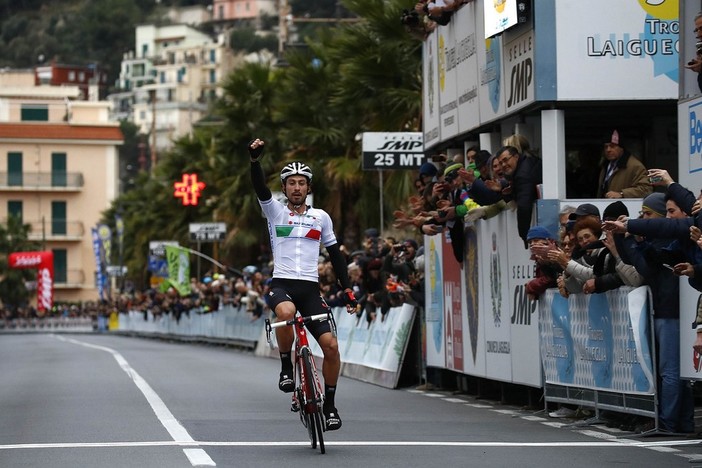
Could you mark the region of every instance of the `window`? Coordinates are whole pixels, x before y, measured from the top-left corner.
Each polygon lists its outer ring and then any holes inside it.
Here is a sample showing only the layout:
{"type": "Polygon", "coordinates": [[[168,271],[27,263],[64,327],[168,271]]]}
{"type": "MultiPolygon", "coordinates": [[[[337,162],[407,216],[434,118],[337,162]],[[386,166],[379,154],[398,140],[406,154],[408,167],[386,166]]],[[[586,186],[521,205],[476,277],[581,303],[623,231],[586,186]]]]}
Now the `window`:
{"type": "Polygon", "coordinates": [[[216,63],[216,50],[212,49],[211,51],[210,49],[210,62],[212,63],[216,63]]]}
{"type": "Polygon", "coordinates": [[[22,222],[23,216],[23,202],[18,200],[10,200],[7,205],[8,217],[10,216],[14,217],[19,218],[20,222],[22,222]]]}
{"type": "Polygon", "coordinates": [[[142,44],[142,46],[141,57],[144,58],[148,56],[149,47],[148,44],[142,44]]]}
{"type": "Polygon", "coordinates": [[[216,83],[216,74],[215,70],[210,70],[209,75],[210,73],[210,83],[216,83]]]}
{"type": "Polygon", "coordinates": [[[218,10],[218,15],[219,19],[224,19],[224,7],[221,5],[219,5],[218,10]]]}
{"type": "Polygon", "coordinates": [[[53,254],[54,268],[54,279],[55,283],[67,283],[67,253],[66,249],[52,249],[53,254]]]}
{"type": "Polygon", "coordinates": [[[69,71],[68,74],[68,81],[72,82],[76,81],[76,75],[75,71],[69,71]]]}
{"type": "Polygon", "coordinates": [[[21,104],[21,121],[49,121],[48,104],[21,104]]]}
{"type": "Polygon", "coordinates": [[[67,235],[66,202],[62,201],[51,201],[51,234],[56,235],[67,235]]]}
{"type": "Polygon", "coordinates": [[[65,187],[67,184],[66,161],[66,153],[51,153],[52,165],[52,171],[51,178],[53,187],[65,187]]]}
{"type": "Polygon", "coordinates": [[[23,167],[22,152],[9,152],[8,155],[7,167],[8,177],[8,186],[19,186],[23,185],[23,167]]]}

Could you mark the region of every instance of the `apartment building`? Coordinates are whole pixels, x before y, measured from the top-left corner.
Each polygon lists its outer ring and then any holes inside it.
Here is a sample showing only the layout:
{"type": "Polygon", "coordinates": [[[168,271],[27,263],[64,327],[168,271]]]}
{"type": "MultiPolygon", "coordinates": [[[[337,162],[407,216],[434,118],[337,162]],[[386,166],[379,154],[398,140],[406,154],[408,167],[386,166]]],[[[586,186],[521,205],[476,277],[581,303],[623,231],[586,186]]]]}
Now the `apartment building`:
{"type": "Polygon", "coordinates": [[[151,135],[151,145],[156,148],[156,154],[171,147],[174,140],[191,132],[194,124],[207,114],[208,102],[222,94],[220,84],[227,73],[233,69],[236,59],[223,34],[213,38],[188,25],[179,24],[166,26],[142,25],[136,28],[136,51],[125,54],[118,84],[121,91],[110,96],[114,104],[113,119],[125,118],[138,125],[142,133],[151,135]]]}
{"type": "Polygon", "coordinates": [[[213,6],[212,17],[213,21],[251,20],[259,18],[264,15],[272,16],[277,15],[277,7],[278,0],[213,0],[213,6]]]}
{"type": "Polygon", "coordinates": [[[124,142],[118,123],[109,121],[109,103],[104,101],[82,101],[79,86],[34,86],[35,70],[21,71],[0,70],[0,221],[5,222],[10,214],[20,216],[24,223],[31,225],[30,238],[42,243],[44,249],[54,253],[54,301],[96,300],[98,296],[95,279],[96,265],[91,236],[91,228],[97,225],[101,213],[118,194],[118,156],[117,147],[124,142]]]}

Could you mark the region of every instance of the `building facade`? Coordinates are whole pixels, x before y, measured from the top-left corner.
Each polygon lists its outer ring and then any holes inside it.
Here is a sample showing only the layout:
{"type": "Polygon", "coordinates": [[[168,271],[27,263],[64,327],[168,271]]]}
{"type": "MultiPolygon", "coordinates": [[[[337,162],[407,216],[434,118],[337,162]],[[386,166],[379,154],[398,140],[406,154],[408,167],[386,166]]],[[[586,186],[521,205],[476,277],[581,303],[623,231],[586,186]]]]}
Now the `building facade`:
{"type": "Polygon", "coordinates": [[[18,72],[0,73],[0,201],[0,219],[5,223],[10,215],[21,217],[23,223],[31,226],[29,238],[40,242],[44,250],[52,251],[54,255],[54,301],[96,300],[98,296],[96,285],[96,264],[90,229],[98,224],[101,213],[117,195],[118,146],[124,142],[118,123],[109,121],[109,103],[104,101],[80,101],[81,91],[77,86],[33,86],[33,71],[26,71],[24,80],[18,72]]]}
{"type": "Polygon", "coordinates": [[[226,75],[235,66],[235,56],[226,42],[224,33],[215,39],[187,25],[173,25],[160,27],[152,25],[141,25],[136,30],[136,51],[125,54],[118,84],[121,91],[110,96],[113,103],[113,119],[127,119],[139,126],[141,132],[151,136],[151,146],[156,148],[156,154],[171,147],[174,140],[190,133],[194,124],[206,114],[209,101],[222,94],[220,84],[226,75]]]}

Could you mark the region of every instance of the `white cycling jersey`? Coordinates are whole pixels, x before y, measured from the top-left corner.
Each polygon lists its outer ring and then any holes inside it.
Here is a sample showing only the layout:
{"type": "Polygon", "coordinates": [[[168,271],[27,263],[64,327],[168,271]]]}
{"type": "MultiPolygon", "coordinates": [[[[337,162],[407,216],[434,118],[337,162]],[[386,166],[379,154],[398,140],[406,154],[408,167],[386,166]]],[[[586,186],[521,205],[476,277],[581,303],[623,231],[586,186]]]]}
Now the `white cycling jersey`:
{"type": "Polygon", "coordinates": [[[310,207],[302,214],[295,213],[282,203],[272,198],[266,201],[258,201],[267,220],[274,263],[273,272],[273,278],[298,279],[318,282],[318,260],[320,252],[320,243],[327,247],[337,242],[333,229],[333,224],[329,215],[323,210],[310,207]]]}

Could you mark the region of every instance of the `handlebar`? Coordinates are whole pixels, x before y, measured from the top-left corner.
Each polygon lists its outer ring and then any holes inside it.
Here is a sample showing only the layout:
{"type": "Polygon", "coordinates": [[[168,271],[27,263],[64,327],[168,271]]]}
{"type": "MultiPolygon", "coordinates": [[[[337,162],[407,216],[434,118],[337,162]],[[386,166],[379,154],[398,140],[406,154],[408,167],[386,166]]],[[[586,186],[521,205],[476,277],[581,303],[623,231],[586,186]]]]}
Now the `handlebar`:
{"type": "Polygon", "coordinates": [[[313,321],[329,320],[333,335],[336,336],[336,325],[334,317],[331,311],[328,312],[305,317],[301,317],[297,315],[288,321],[272,322],[268,319],[265,320],[266,337],[269,344],[271,344],[271,335],[272,329],[288,326],[292,326],[301,318],[303,324],[307,324],[313,321]]]}

